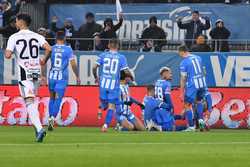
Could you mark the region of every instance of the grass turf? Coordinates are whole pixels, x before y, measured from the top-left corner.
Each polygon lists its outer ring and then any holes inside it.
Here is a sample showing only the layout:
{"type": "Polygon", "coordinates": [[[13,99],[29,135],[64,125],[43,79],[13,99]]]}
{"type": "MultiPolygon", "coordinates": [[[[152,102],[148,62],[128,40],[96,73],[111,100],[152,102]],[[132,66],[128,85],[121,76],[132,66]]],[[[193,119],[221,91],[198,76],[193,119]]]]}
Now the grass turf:
{"type": "Polygon", "coordinates": [[[99,129],[93,128],[56,128],[54,132],[47,134],[44,143],[35,143],[33,129],[30,127],[0,127],[0,167],[27,167],[31,166],[40,167],[63,167],[68,166],[72,167],[77,166],[94,167],[98,166],[103,167],[126,167],[130,166],[157,167],[206,167],[210,166],[217,167],[250,167],[250,131],[246,130],[215,130],[205,133],[192,132],[188,133],[179,132],[173,133],[168,133],[128,132],[118,132],[111,130],[107,133],[101,133],[99,129]]]}

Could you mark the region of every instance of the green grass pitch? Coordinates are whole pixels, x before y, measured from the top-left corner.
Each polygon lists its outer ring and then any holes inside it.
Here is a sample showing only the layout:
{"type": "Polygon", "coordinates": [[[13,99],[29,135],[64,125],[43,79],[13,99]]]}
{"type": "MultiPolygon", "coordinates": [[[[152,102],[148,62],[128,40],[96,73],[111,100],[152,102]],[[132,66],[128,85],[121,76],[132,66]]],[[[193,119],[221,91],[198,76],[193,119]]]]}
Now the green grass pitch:
{"type": "Polygon", "coordinates": [[[34,137],[33,128],[29,127],[6,127],[0,126],[0,167],[79,167],[134,167],[132,166],[141,167],[206,167],[210,166],[215,167],[250,167],[250,130],[212,130],[206,133],[193,132],[187,133],[182,132],[168,133],[161,133],[155,132],[151,133],[145,132],[118,132],[111,130],[107,133],[101,133],[99,129],[95,128],[56,128],[54,132],[47,134],[44,143],[34,143],[34,137]]]}

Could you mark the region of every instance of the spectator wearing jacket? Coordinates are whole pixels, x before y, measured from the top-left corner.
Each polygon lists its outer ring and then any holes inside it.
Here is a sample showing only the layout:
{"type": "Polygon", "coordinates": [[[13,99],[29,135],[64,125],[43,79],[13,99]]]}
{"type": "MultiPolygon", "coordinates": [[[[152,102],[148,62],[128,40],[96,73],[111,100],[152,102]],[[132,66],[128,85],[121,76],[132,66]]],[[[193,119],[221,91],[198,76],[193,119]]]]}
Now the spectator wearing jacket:
{"type": "Polygon", "coordinates": [[[64,21],[64,25],[62,27],[58,27],[57,24],[58,19],[55,15],[52,19],[51,24],[51,29],[54,33],[55,34],[59,31],[63,31],[65,34],[67,44],[71,45],[72,49],[75,49],[75,46],[76,40],[75,40],[71,38],[75,38],[76,34],[76,33],[72,20],[73,22],[72,18],[66,18],[64,21]]]}
{"type": "Polygon", "coordinates": [[[80,26],[79,30],[78,31],[78,37],[81,38],[85,38],[92,39],[92,40],[79,40],[79,49],[82,50],[93,50],[94,43],[93,43],[93,35],[98,32],[101,32],[102,28],[102,26],[101,25],[96,23],[95,21],[95,17],[93,13],[89,12],[85,15],[86,22],[80,26]]]}
{"type": "Polygon", "coordinates": [[[104,22],[104,27],[100,34],[100,38],[102,39],[102,43],[105,49],[108,49],[108,44],[110,39],[117,38],[117,36],[116,31],[119,30],[122,25],[123,21],[123,17],[122,13],[120,13],[119,18],[119,22],[115,25],[113,24],[113,20],[110,18],[106,18],[104,22]]]}
{"type": "Polygon", "coordinates": [[[20,1],[22,0],[16,0],[15,5],[16,5],[14,9],[11,4],[8,0],[4,0],[1,2],[1,6],[3,14],[2,13],[3,21],[3,25],[2,25],[3,27],[7,26],[10,22],[12,17],[16,15],[20,10],[22,2],[20,1]]]}
{"type": "Polygon", "coordinates": [[[196,43],[191,47],[191,51],[194,52],[211,52],[211,50],[210,46],[206,43],[207,37],[204,35],[199,35],[196,40],[196,43]]]}
{"type": "Polygon", "coordinates": [[[208,17],[204,17],[205,21],[205,24],[201,22],[199,11],[193,11],[192,14],[192,20],[189,21],[184,23],[180,17],[177,21],[178,26],[180,29],[184,29],[186,30],[185,41],[186,46],[189,48],[194,44],[196,38],[203,33],[204,30],[208,30],[210,27],[210,21],[208,17]]]}
{"type": "Polygon", "coordinates": [[[216,22],[216,27],[215,27],[210,31],[210,35],[212,39],[212,49],[213,51],[228,52],[230,51],[228,43],[228,38],[229,38],[231,33],[230,32],[224,25],[224,24],[223,20],[219,19],[216,22]]]}
{"type": "Polygon", "coordinates": [[[142,41],[143,43],[143,51],[151,51],[153,49],[157,52],[161,52],[162,48],[166,43],[166,35],[164,31],[161,27],[157,26],[157,18],[154,16],[152,16],[149,20],[150,26],[145,29],[142,33],[141,39],[146,39],[142,41]],[[158,39],[160,40],[157,40],[158,39]]]}

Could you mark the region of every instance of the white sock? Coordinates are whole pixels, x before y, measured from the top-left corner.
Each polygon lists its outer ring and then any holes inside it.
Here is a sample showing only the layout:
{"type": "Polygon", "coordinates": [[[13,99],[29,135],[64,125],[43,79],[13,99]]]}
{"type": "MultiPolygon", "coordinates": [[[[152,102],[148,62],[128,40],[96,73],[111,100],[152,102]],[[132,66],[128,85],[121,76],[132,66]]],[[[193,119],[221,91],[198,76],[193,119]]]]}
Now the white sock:
{"type": "Polygon", "coordinates": [[[32,124],[34,125],[38,133],[42,128],[43,128],[40,121],[38,109],[37,103],[36,105],[35,102],[33,102],[26,105],[26,106],[28,113],[30,119],[32,124]]]}

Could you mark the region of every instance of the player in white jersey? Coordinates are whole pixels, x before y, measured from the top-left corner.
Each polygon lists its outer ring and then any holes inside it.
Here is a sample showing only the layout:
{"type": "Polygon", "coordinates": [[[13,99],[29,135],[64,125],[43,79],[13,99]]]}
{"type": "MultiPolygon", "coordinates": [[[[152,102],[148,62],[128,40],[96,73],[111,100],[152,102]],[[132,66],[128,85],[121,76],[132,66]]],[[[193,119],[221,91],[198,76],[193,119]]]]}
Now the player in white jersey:
{"type": "Polygon", "coordinates": [[[41,71],[40,60],[39,56],[40,48],[45,48],[45,55],[50,54],[51,50],[50,45],[46,41],[44,37],[34,32],[30,31],[28,27],[31,23],[31,17],[27,14],[19,14],[16,18],[16,25],[19,30],[20,31],[10,36],[7,45],[5,56],[9,60],[14,52],[17,64],[19,87],[21,95],[24,99],[26,104],[26,108],[30,119],[35,128],[36,132],[36,142],[42,142],[44,137],[45,137],[46,133],[42,126],[40,121],[38,109],[38,105],[34,102],[41,77],[41,71]]]}

